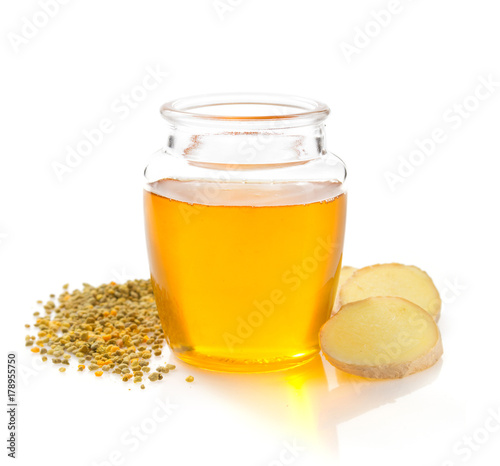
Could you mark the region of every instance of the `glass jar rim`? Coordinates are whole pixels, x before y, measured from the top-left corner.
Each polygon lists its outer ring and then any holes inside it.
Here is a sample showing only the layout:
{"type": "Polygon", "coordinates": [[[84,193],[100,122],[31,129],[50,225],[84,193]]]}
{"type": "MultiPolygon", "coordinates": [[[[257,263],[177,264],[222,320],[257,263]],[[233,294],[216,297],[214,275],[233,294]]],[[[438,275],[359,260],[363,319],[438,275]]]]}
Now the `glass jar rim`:
{"type": "Polygon", "coordinates": [[[296,127],[313,124],[319,124],[329,115],[330,109],[326,104],[312,99],[290,95],[265,93],[219,93],[180,98],[163,104],[160,109],[162,116],[171,123],[198,124],[207,124],[211,126],[249,125],[253,127],[272,125],[273,128],[296,127]]]}

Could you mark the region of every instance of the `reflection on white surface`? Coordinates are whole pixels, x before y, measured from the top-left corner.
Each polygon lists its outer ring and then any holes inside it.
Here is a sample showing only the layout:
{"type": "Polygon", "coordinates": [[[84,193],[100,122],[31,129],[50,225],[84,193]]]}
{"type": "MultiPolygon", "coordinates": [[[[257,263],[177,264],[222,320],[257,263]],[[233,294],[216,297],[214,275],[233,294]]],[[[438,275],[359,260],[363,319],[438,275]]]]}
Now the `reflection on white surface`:
{"type": "MultiPolygon", "coordinates": [[[[387,404],[394,403],[399,399],[428,385],[438,378],[442,365],[442,360],[427,370],[402,379],[394,380],[373,380],[351,375],[336,369],[318,355],[310,362],[296,368],[285,371],[259,374],[236,374],[205,371],[180,363],[187,370],[195,376],[195,380],[202,379],[205,393],[216,403],[223,401],[226,410],[238,409],[243,412],[246,418],[255,418],[256,422],[276,432],[281,432],[284,438],[293,439],[300,445],[306,445],[322,458],[338,459],[340,446],[339,442],[338,427],[343,424],[387,404]]],[[[298,464],[309,464],[305,461],[298,464]]]]}

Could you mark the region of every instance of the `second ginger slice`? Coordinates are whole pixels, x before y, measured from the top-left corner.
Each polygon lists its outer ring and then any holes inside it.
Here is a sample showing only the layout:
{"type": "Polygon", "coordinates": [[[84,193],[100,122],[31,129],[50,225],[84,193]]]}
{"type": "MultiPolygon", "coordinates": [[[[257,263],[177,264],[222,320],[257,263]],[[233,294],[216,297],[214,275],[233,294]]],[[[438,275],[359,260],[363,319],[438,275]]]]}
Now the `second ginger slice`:
{"type": "Polygon", "coordinates": [[[429,313],[435,320],[439,319],[441,304],[439,293],[429,275],[417,267],[393,263],[389,264],[379,264],[362,268],[355,271],[340,288],[338,299],[338,307],[356,301],[371,297],[381,297],[388,296],[404,298],[418,305],[429,313]]]}
{"type": "Polygon", "coordinates": [[[405,299],[394,297],[374,297],[346,304],[329,320],[322,327],[320,333],[320,342],[323,353],[328,361],[337,368],[349,373],[368,378],[400,378],[425,369],[437,362],[443,353],[440,332],[433,318],[419,306],[405,299]]]}

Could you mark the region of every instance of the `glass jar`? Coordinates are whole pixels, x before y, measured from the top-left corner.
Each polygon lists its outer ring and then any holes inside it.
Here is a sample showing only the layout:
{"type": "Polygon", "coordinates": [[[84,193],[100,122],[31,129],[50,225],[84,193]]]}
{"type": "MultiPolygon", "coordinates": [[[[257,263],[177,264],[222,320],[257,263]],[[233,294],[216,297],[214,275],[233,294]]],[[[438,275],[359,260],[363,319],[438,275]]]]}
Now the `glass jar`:
{"type": "Polygon", "coordinates": [[[175,100],[162,106],[161,113],[167,121],[167,143],[153,158],[145,171],[144,209],[151,278],[159,314],[168,344],[177,357],[188,363],[208,369],[226,371],[255,372],[285,369],[308,361],[319,352],[318,330],[331,314],[341,266],[346,211],[345,166],[340,159],[325,150],[324,123],[330,109],[325,105],[309,99],[288,96],[259,94],[221,94],[175,100]]]}

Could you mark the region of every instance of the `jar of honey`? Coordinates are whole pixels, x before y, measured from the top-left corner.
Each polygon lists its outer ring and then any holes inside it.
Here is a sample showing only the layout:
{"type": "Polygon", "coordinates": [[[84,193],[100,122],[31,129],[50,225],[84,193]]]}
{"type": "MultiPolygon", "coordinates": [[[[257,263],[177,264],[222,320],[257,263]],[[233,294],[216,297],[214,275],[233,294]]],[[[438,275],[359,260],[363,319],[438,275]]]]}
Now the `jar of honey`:
{"type": "Polygon", "coordinates": [[[167,122],[167,143],[152,159],[145,171],[144,210],[151,279],[160,318],[169,345],[177,357],[186,362],[207,369],[223,371],[258,372],[286,369],[311,360],[319,351],[318,330],[331,314],[341,266],[346,213],[345,164],[326,150],[324,124],[330,108],[317,101],[292,96],[257,94],[220,94],[179,99],[162,105],[161,113],[167,122]]]}

